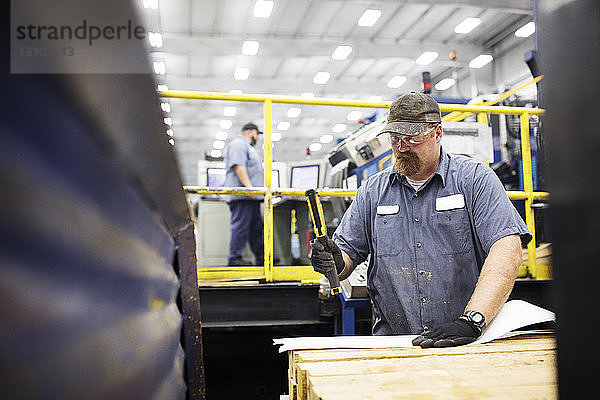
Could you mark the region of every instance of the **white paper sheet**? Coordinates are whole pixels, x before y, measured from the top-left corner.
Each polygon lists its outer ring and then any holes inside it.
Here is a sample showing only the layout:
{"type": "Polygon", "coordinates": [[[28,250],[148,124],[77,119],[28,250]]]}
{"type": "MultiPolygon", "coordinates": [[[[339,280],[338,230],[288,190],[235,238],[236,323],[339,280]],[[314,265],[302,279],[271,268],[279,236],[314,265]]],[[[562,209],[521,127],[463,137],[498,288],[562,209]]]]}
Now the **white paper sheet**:
{"type": "Polygon", "coordinates": [[[512,300],[504,304],[504,305],[496,317],[492,322],[484,331],[482,335],[474,344],[485,343],[502,337],[509,332],[519,329],[525,326],[548,321],[555,321],[555,314],[550,311],[521,300],[512,300]]]}
{"type": "MultiPolygon", "coordinates": [[[[398,335],[396,336],[351,336],[317,337],[283,338],[273,340],[275,345],[281,345],[279,353],[290,350],[315,349],[357,349],[403,347],[413,347],[412,340],[418,335],[398,335]]],[[[496,317],[484,331],[482,336],[472,344],[485,343],[500,338],[527,332],[516,332],[512,335],[508,332],[533,324],[555,320],[555,313],[521,300],[511,300],[504,305],[496,317]]]]}

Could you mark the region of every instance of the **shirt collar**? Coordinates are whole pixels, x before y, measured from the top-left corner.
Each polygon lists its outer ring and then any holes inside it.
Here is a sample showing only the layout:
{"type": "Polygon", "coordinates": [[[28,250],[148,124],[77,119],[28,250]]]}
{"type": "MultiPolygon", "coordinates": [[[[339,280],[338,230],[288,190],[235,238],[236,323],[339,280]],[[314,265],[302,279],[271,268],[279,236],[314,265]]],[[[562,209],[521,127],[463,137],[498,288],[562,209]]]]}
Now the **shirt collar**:
{"type": "Polygon", "coordinates": [[[447,174],[448,174],[450,160],[450,156],[445,151],[442,146],[441,151],[441,153],[440,162],[434,174],[435,176],[436,174],[440,176],[442,182],[442,186],[445,187],[446,183],[447,174]]]}
{"type": "MultiPolygon", "coordinates": [[[[434,174],[440,176],[442,182],[442,186],[445,187],[447,174],[448,173],[450,156],[445,151],[442,146],[441,153],[440,162],[434,174]]],[[[403,182],[406,178],[402,175],[398,174],[395,170],[395,166],[391,165],[388,169],[388,179],[391,185],[395,179],[399,182],[403,182]]]]}

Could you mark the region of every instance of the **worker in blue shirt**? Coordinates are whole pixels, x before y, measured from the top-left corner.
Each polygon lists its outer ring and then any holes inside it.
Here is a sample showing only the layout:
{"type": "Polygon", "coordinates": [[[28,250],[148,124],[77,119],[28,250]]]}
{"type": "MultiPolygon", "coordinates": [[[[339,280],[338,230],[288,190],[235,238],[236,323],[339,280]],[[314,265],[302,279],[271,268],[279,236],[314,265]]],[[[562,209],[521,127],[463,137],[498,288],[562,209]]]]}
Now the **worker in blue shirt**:
{"type": "Polygon", "coordinates": [[[440,144],[443,134],[439,104],[427,94],[411,92],[400,97],[392,103],[386,124],[380,133],[389,137],[395,160],[394,165],[370,177],[362,184],[327,247],[316,241],[312,245],[311,261],[316,271],[323,273],[336,268],[341,280],[347,278],[356,266],[369,258],[367,286],[375,317],[372,329],[374,335],[419,334],[412,344],[424,347],[442,347],[466,344],[476,340],[486,326],[496,315],[510,294],[522,259],[522,249],[532,238],[521,217],[508,198],[500,180],[488,166],[471,158],[446,153],[440,144]]]}
{"type": "MultiPolygon", "coordinates": [[[[242,265],[247,264],[242,259],[242,254],[247,242],[250,248],[256,259],[256,265],[262,265],[264,260],[263,219],[260,208],[262,196],[251,196],[231,195],[226,198],[231,214],[230,227],[230,237],[228,265],[242,265]]],[[[262,187],[264,183],[264,171],[261,158],[255,148],[258,141],[258,135],[262,133],[254,123],[248,123],[242,127],[241,136],[233,138],[224,151],[224,159],[226,170],[225,187],[262,187]]]]}

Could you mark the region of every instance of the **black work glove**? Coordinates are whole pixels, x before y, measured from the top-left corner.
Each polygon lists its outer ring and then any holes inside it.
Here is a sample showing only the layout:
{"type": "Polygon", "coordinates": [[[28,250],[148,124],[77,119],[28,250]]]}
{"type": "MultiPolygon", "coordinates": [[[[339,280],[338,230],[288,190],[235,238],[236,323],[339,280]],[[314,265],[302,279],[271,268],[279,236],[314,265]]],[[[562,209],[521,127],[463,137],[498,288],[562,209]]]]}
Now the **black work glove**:
{"type": "Polygon", "coordinates": [[[344,263],[341,251],[337,245],[329,237],[327,240],[327,246],[317,239],[311,240],[311,262],[315,271],[322,274],[326,274],[335,268],[338,274],[341,273],[344,268],[344,263]]]}
{"type": "Polygon", "coordinates": [[[447,347],[463,345],[473,342],[480,336],[481,332],[479,328],[475,326],[472,322],[460,318],[458,319],[444,324],[430,331],[424,331],[412,341],[412,344],[423,348],[438,347],[447,347]]]}

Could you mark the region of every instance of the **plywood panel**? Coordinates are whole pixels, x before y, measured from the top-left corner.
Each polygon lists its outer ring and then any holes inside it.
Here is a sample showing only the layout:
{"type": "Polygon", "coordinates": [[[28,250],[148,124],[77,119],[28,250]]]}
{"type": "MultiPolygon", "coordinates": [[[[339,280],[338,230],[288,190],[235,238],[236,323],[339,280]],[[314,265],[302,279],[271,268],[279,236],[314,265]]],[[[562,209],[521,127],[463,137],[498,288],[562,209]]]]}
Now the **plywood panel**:
{"type": "Polygon", "coordinates": [[[441,349],[402,348],[357,350],[340,349],[291,351],[289,355],[289,399],[338,399],[453,398],[556,398],[555,338],[550,334],[525,336],[482,344],[441,349]]]}

